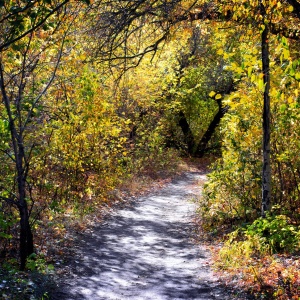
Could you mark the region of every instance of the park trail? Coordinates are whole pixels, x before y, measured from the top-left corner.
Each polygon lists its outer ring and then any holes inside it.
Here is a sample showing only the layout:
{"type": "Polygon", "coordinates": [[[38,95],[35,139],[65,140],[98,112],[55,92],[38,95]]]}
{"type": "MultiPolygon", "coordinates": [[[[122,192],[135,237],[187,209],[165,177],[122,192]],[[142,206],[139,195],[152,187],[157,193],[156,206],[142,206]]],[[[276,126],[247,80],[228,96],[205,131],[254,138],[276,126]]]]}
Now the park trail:
{"type": "Polygon", "coordinates": [[[50,298],[56,300],[127,300],[143,300],[206,299],[234,299],[219,281],[209,267],[209,254],[205,247],[193,242],[194,226],[193,219],[197,205],[192,200],[198,197],[201,193],[201,186],[196,183],[205,181],[206,177],[205,172],[186,172],[162,188],[145,196],[137,198],[132,205],[118,209],[103,222],[88,232],[80,235],[74,256],[68,263],[69,272],[58,279],[57,287],[50,298]]]}

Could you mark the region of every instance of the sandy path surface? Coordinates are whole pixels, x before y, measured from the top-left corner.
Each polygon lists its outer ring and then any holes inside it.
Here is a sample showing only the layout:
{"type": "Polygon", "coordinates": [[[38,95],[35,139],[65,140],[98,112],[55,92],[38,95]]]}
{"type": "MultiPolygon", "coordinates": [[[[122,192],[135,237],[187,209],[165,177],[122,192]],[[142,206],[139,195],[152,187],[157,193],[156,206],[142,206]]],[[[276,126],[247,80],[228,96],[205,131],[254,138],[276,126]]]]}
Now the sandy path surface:
{"type": "Polygon", "coordinates": [[[198,172],[189,172],[165,186],[161,190],[136,200],[132,206],[118,210],[103,224],[95,228],[88,234],[83,234],[75,255],[70,265],[70,273],[59,279],[59,286],[52,299],[69,300],[100,299],[107,300],[111,299],[120,300],[130,299],[134,300],[213,299],[232,299],[217,280],[207,265],[208,253],[198,245],[194,244],[191,239],[193,228],[192,218],[195,211],[195,204],[190,200],[202,191],[195,187],[195,183],[200,180],[205,180],[205,174],[198,172]]]}

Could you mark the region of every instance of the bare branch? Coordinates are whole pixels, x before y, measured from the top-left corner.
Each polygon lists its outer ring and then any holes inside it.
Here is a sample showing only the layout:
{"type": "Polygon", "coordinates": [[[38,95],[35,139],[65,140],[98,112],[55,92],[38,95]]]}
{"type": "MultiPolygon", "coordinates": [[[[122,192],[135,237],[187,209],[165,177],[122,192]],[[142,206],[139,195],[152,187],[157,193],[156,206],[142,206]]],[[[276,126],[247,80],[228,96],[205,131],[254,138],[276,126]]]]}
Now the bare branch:
{"type": "Polygon", "coordinates": [[[40,100],[45,94],[51,85],[56,75],[61,59],[63,51],[64,44],[66,36],[66,32],[65,34],[62,41],[55,67],[54,68],[52,75],[47,84],[41,92],[36,98],[33,102],[32,106],[27,115],[27,117],[24,123],[23,127],[23,131],[25,130],[26,126],[30,120],[32,116],[33,112],[34,109],[40,100]]]}
{"type": "Polygon", "coordinates": [[[0,195],[0,200],[5,201],[7,203],[11,205],[17,206],[19,204],[11,198],[4,197],[0,195]]]}
{"type": "Polygon", "coordinates": [[[0,45],[0,52],[4,49],[8,47],[15,42],[20,40],[29,34],[33,32],[46,22],[53,14],[66,5],[70,0],[66,0],[64,1],[58,5],[53,9],[43,18],[35,25],[23,33],[12,39],[0,45]]]}

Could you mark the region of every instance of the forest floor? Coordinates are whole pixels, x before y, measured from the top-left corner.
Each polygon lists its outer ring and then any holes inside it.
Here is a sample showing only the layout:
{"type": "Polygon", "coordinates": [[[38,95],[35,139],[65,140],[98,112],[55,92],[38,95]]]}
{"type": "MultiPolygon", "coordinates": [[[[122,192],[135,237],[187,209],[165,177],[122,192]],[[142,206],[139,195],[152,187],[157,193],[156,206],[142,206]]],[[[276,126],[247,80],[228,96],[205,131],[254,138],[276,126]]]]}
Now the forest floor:
{"type": "Polygon", "coordinates": [[[112,201],[95,212],[79,218],[68,214],[60,214],[52,225],[41,227],[35,243],[40,246],[39,251],[45,254],[32,261],[34,267],[33,271],[19,272],[17,261],[14,257],[0,266],[0,300],[35,300],[39,299],[68,300],[134,299],[138,300],[197,299],[251,299],[232,280],[212,271],[213,259],[210,251],[218,248],[221,244],[219,239],[206,239],[199,225],[199,217],[196,212],[197,200],[201,196],[202,188],[206,180],[210,158],[198,161],[182,161],[162,170],[155,171],[151,166],[145,172],[134,177],[112,194],[112,201]]]}
{"type": "Polygon", "coordinates": [[[277,254],[270,256],[241,261],[241,268],[230,270],[219,268],[217,273],[213,271],[218,260],[218,253],[230,228],[225,227],[216,234],[211,234],[203,231],[201,219],[196,211],[208,171],[210,159],[180,161],[163,170],[150,165],[143,173],[139,173],[113,192],[110,200],[91,213],[83,215],[73,215],[69,213],[60,213],[50,222],[46,219],[36,235],[37,257],[29,262],[30,266],[26,272],[19,272],[17,256],[12,256],[5,260],[0,260],[0,300],[85,300],[122,300],[131,299],[135,300],[216,299],[299,299],[299,254],[289,255],[277,254]],[[290,296],[292,290],[295,297],[290,296]]]}
{"type": "Polygon", "coordinates": [[[138,300],[211,299],[245,299],[240,292],[225,285],[211,269],[211,259],[209,250],[195,239],[196,231],[194,219],[196,207],[195,199],[200,196],[202,186],[206,179],[206,168],[193,168],[169,182],[145,195],[125,201],[123,207],[119,207],[107,216],[104,221],[76,234],[73,241],[72,254],[56,267],[55,279],[57,286],[51,293],[50,299],[57,300],[88,300],[132,299],[138,300]]]}

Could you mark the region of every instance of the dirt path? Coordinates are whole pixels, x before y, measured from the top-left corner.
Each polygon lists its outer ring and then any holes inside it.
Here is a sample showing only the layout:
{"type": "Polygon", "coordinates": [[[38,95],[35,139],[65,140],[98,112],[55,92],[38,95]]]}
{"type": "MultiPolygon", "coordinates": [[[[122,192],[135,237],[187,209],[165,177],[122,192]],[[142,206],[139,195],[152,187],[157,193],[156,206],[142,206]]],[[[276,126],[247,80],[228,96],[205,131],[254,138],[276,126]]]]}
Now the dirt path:
{"type": "Polygon", "coordinates": [[[195,204],[190,200],[202,191],[194,187],[197,181],[205,179],[205,174],[198,172],[189,172],[169,184],[154,194],[139,198],[132,207],[120,209],[103,224],[89,233],[81,236],[81,240],[74,259],[70,264],[70,273],[60,278],[58,289],[51,298],[61,300],[108,299],[122,300],[129,299],[135,300],[212,299],[233,299],[225,291],[214,276],[207,265],[208,254],[198,245],[193,244],[191,239],[193,228],[192,217],[195,211],[195,204]]]}

